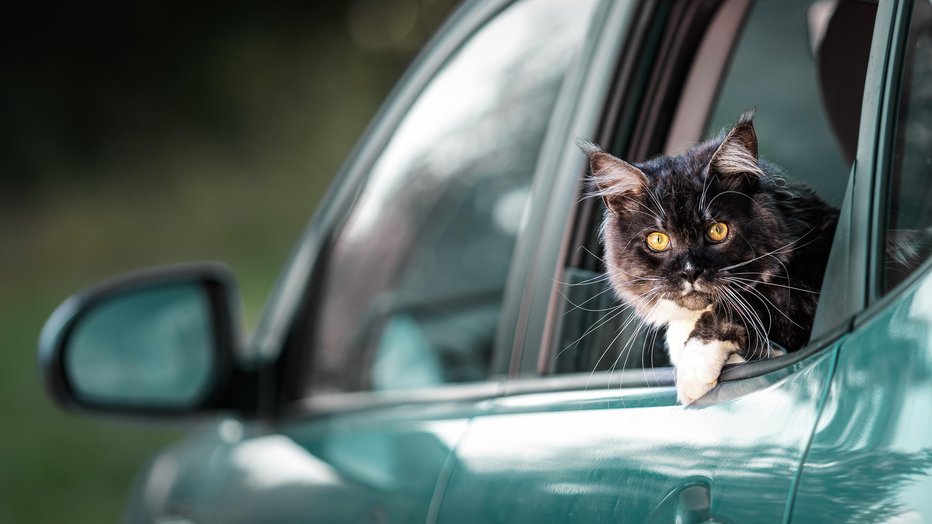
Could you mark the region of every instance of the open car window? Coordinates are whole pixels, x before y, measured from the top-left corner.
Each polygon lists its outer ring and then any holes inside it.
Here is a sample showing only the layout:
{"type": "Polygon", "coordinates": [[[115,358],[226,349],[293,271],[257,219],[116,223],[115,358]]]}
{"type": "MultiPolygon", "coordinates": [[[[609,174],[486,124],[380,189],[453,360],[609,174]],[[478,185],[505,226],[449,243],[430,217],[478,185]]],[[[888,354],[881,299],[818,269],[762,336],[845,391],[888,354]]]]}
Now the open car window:
{"type": "MultiPolygon", "coordinates": [[[[701,122],[692,124],[705,131],[702,140],[728,129],[743,111],[755,107],[758,111],[755,119],[761,158],[781,167],[790,178],[807,182],[826,202],[839,207],[847,185],[856,144],[861,99],[876,6],[868,2],[825,2],[806,0],[763,0],[752,3],[730,55],[730,63],[721,76],[716,92],[701,122]]],[[[573,251],[587,253],[564,268],[558,322],[549,357],[550,373],[581,373],[670,366],[664,346],[665,334],[642,324],[627,308],[622,308],[606,279],[596,232],[574,245],[573,251]]],[[[588,231],[597,231],[602,212],[601,203],[589,218],[588,231]]],[[[623,158],[624,152],[612,151],[623,158]]]]}
{"type": "Polygon", "coordinates": [[[524,228],[524,216],[541,146],[564,78],[585,38],[595,0],[521,0],[508,6],[470,37],[437,73],[408,110],[374,164],[344,223],[335,233],[313,319],[310,340],[304,350],[309,356],[305,393],[411,389],[481,380],[488,375],[503,294],[516,240],[524,228]]]}

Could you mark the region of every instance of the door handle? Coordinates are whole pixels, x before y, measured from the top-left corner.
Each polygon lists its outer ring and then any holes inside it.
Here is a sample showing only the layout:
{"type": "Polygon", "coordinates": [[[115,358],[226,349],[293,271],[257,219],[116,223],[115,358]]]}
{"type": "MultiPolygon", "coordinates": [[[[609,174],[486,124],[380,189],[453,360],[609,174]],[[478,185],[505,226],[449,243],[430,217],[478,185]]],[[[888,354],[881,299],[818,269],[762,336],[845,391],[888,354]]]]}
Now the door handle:
{"type": "Polygon", "coordinates": [[[711,499],[710,486],[705,483],[700,483],[687,486],[680,490],[676,505],[675,524],[715,524],[722,523],[725,521],[714,518],[711,514],[711,499]]]}
{"type": "Polygon", "coordinates": [[[667,494],[652,511],[647,520],[648,524],[668,524],[672,522],[678,524],[728,524],[727,520],[711,515],[711,480],[704,477],[691,477],[684,480],[667,494]]]}

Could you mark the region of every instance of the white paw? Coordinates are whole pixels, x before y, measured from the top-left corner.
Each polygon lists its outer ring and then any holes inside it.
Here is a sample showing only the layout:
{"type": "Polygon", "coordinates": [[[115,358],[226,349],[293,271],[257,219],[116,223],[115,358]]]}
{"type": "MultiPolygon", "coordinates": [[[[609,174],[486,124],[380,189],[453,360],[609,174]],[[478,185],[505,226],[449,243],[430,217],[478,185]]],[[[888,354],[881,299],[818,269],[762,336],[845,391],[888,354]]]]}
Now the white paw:
{"type": "Polygon", "coordinates": [[[681,377],[677,376],[677,399],[681,404],[686,405],[691,404],[706,394],[717,385],[717,380],[706,382],[700,379],[693,377],[681,377]]]}
{"type": "Polygon", "coordinates": [[[717,384],[723,365],[737,349],[737,345],[733,342],[727,341],[714,341],[706,342],[696,339],[689,339],[683,349],[679,363],[676,368],[676,377],[677,397],[679,402],[685,405],[691,404],[712,390],[717,384]]]}
{"type": "Polygon", "coordinates": [[[724,364],[739,364],[747,362],[744,358],[737,353],[732,353],[728,358],[724,364]]]}

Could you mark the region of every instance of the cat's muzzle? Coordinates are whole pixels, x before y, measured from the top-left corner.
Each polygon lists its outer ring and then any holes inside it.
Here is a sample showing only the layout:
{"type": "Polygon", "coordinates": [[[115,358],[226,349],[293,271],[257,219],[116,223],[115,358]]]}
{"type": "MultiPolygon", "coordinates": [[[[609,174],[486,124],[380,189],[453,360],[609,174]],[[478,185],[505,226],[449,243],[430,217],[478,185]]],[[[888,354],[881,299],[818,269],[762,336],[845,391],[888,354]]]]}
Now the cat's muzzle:
{"type": "Polygon", "coordinates": [[[693,310],[701,310],[707,308],[712,303],[713,299],[712,295],[697,291],[695,289],[671,298],[678,306],[693,310]]]}

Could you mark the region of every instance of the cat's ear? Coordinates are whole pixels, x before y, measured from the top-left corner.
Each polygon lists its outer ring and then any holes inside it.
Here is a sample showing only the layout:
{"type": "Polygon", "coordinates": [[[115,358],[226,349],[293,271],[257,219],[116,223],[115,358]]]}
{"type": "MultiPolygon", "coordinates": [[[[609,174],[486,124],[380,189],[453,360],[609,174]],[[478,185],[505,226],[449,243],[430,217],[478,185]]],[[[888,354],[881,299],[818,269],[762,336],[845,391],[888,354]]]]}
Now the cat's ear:
{"type": "Polygon", "coordinates": [[[753,182],[764,174],[758,163],[758,146],[756,134],[753,124],[754,110],[749,110],[742,114],[738,121],[725,137],[713,155],[710,162],[710,171],[719,176],[722,181],[738,187],[744,182],[753,182]]]}
{"type": "Polygon", "coordinates": [[[591,143],[583,141],[577,141],[578,146],[587,154],[590,166],[592,181],[595,187],[588,195],[602,197],[606,205],[612,212],[617,214],[630,204],[630,197],[640,195],[647,186],[648,180],[645,174],[638,168],[614,156],[603,151],[597,146],[591,143]]]}

